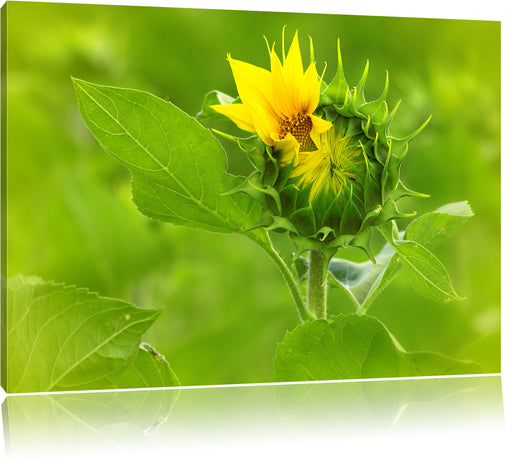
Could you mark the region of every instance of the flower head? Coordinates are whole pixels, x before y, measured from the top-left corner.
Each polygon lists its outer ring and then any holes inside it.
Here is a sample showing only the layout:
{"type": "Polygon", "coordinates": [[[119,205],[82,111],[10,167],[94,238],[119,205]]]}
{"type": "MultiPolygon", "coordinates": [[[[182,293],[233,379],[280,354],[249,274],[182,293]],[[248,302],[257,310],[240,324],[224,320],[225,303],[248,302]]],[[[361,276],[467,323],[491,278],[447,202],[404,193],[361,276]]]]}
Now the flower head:
{"type": "Polygon", "coordinates": [[[332,124],[312,114],[318,106],[320,95],[320,83],[314,62],[310,64],[304,73],[297,32],[282,64],[273,47],[269,50],[271,71],[232,58],[228,54],[228,60],[230,64],[242,104],[212,105],[213,109],[229,118],[242,129],[257,134],[265,144],[283,152],[281,164],[286,165],[291,163],[299,152],[316,151],[313,137],[328,130],[332,124]]]}
{"type": "Polygon", "coordinates": [[[327,132],[320,134],[316,143],[318,149],[312,152],[299,152],[298,163],[291,173],[290,177],[300,177],[298,184],[304,188],[311,184],[309,199],[310,204],[316,198],[323,188],[325,194],[331,189],[336,196],[343,192],[348,182],[357,180],[355,170],[362,170],[364,166],[364,159],[360,145],[354,145],[353,139],[343,133],[337,137],[335,130],[331,128],[327,132]]]}
{"type": "Polygon", "coordinates": [[[400,175],[400,168],[407,154],[410,141],[423,130],[429,120],[403,139],[390,135],[390,125],[398,109],[398,104],[390,112],[386,99],[389,85],[387,72],[382,95],[376,100],[366,100],[365,89],[369,66],[367,62],[358,84],[353,87],[346,81],[342,63],[340,44],[338,40],[336,72],[330,84],[322,85],[312,61],[304,73],[297,33],[295,35],[288,52],[281,62],[273,47],[268,46],[270,57],[270,71],[228,57],[237,87],[241,103],[229,96],[213,92],[206,96],[202,113],[205,118],[215,111],[228,117],[241,128],[257,134],[246,139],[216,132],[237,143],[257,169],[232,189],[230,193],[247,193],[261,208],[260,219],[252,226],[289,234],[297,247],[296,256],[309,249],[323,249],[329,252],[348,245],[363,249],[371,257],[370,241],[374,228],[393,220],[413,216],[398,209],[397,201],[406,196],[426,197],[405,187],[400,175]]]}

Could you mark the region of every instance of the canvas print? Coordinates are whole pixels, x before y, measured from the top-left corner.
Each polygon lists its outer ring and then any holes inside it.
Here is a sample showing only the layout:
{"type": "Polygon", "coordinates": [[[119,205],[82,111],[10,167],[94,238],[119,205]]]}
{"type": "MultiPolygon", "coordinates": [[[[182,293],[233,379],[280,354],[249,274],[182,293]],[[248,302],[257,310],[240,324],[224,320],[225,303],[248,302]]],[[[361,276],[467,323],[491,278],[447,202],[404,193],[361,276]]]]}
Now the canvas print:
{"type": "Polygon", "coordinates": [[[2,11],[2,386],[10,393],[430,376],[500,372],[500,22],[92,5],[7,2],[2,11]]]}

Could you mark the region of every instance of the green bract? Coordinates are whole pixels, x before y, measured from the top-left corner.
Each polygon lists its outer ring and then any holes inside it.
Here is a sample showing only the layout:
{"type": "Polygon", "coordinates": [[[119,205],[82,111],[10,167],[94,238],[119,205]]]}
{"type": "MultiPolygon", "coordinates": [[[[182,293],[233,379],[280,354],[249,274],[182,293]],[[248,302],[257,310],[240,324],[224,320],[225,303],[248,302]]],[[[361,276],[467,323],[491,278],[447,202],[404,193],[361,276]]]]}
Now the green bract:
{"type": "MultiPolygon", "coordinates": [[[[372,258],[369,245],[373,227],[398,218],[412,216],[416,213],[404,213],[399,210],[397,203],[404,196],[428,197],[423,194],[412,191],[405,186],[400,178],[400,168],[407,155],[409,142],[424,129],[430,118],[422,126],[404,138],[396,138],[390,134],[390,125],[397,111],[399,103],[389,112],[386,100],[389,83],[387,73],[382,95],[376,101],[367,101],[364,92],[369,67],[367,63],[357,86],[350,88],[344,76],[340,47],[338,41],[338,61],[336,74],[330,85],[322,84],[318,106],[314,112],[315,116],[332,123],[336,139],[344,137],[348,148],[357,153],[358,158],[352,169],[352,178],[348,179],[341,191],[326,187],[311,200],[313,183],[307,184],[302,176],[293,175],[295,164],[282,162],[283,150],[265,144],[256,136],[240,138],[216,132],[234,141],[249,157],[256,169],[245,182],[230,192],[245,192],[258,201],[262,207],[261,219],[253,226],[262,226],[278,232],[288,232],[298,247],[297,256],[307,249],[324,249],[331,253],[341,246],[345,247],[349,245],[361,248],[372,258]]],[[[213,103],[224,105],[239,104],[240,100],[236,100],[218,92],[211,92],[206,97],[200,118],[214,115],[209,107],[213,103]]],[[[307,156],[309,152],[301,152],[301,156],[307,156]]]]}

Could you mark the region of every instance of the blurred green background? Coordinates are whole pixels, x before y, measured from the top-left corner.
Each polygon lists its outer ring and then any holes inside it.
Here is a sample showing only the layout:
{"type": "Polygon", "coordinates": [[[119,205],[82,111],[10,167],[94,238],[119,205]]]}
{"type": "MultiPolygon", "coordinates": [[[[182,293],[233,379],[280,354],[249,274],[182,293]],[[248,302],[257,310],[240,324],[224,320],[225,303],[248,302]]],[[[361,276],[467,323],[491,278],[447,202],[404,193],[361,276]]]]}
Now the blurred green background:
{"type": "MultiPolygon", "coordinates": [[[[383,321],[407,350],[433,350],[457,357],[481,360],[486,372],[499,372],[500,290],[500,23],[491,22],[157,8],[8,2],[8,136],[9,147],[8,222],[8,276],[20,273],[90,288],[106,296],[119,297],[146,307],[166,307],[164,312],[145,338],[166,356],[183,385],[273,381],[272,361],[276,345],[299,322],[289,292],[277,269],[258,247],[244,238],[155,223],[139,214],[131,201],[129,172],[102,151],[80,118],[70,76],[101,84],[142,89],[171,101],[193,116],[200,110],[204,93],[214,88],[235,96],[236,90],[225,54],[268,68],[268,56],[263,34],[280,49],[283,24],[289,40],[297,28],[306,60],[308,36],[313,38],[319,71],[327,60],[326,81],[335,74],[336,42],[340,37],[347,81],[355,86],[367,59],[371,60],[366,98],[379,97],[387,68],[390,74],[389,103],[404,99],[393,126],[395,136],[405,135],[432,114],[431,124],[413,143],[402,174],[408,187],[432,195],[429,199],[403,200],[402,209],[423,213],[449,202],[468,200],[476,215],[436,252],[452,276],[456,290],[466,299],[460,303],[438,304],[417,294],[402,274],[373,305],[369,312],[383,321]]],[[[329,292],[331,313],[354,311],[348,297],[337,288],[329,292]]],[[[250,166],[242,154],[226,144],[231,173],[247,173],[250,166]]],[[[351,253],[349,257],[364,260],[363,254],[351,253]]]]}

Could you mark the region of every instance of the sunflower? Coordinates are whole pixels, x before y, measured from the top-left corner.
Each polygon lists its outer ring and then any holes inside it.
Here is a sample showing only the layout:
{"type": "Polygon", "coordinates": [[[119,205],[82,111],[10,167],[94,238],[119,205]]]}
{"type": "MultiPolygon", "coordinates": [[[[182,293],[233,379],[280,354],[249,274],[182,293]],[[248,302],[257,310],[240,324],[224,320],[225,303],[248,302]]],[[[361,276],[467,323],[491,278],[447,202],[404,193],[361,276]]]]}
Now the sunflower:
{"type": "Polygon", "coordinates": [[[273,47],[269,48],[271,71],[234,59],[228,53],[228,58],[240,98],[242,102],[229,105],[211,105],[213,109],[229,118],[242,129],[257,134],[265,144],[283,152],[281,165],[286,165],[297,161],[297,153],[317,150],[312,138],[330,129],[332,124],[313,114],[319,103],[320,91],[320,81],[313,61],[304,73],[298,37],[296,32],[288,52],[281,62],[273,47]]]}
{"type": "Polygon", "coordinates": [[[356,170],[362,170],[364,165],[362,150],[359,146],[354,146],[353,139],[343,133],[337,137],[335,130],[331,128],[314,139],[318,149],[312,152],[301,152],[298,156],[298,163],[292,171],[290,177],[300,177],[298,185],[304,188],[312,184],[308,201],[312,203],[322,189],[326,194],[330,188],[336,196],[342,193],[350,181],[357,181],[356,170]]]}

